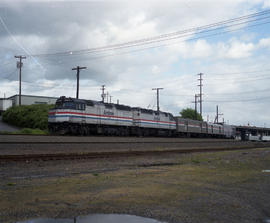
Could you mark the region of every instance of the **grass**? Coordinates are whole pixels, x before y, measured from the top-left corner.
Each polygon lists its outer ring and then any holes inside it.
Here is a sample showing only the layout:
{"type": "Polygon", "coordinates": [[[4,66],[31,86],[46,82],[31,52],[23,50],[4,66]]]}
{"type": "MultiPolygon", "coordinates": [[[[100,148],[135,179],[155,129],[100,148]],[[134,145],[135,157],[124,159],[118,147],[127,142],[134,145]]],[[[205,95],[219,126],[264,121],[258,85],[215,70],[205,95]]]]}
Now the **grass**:
{"type": "Polygon", "coordinates": [[[34,129],[28,128],[24,128],[18,131],[11,132],[5,131],[0,131],[0,134],[5,135],[18,135],[16,134],[20,135],[18,134],[33,135],[46,135],[50,134],[48,132],[48,130],[34,129]]]}
{"type": "MultiPolygon", "coordinates": [[[[246,213],[257,214],[254,210],[266,208],[268,204],[265,200],[269,197],[269,177],[261,171],[269,166],[270,155],[264,155],[263,151],[267,152],[268,149],[256,150],[250,155],[243,156],[241,151],[197,154],[180,156],[171,162],[180,162],[181,165],[168,166],[151,168],[120,169],[115,171],[101,173],[81,174],[65,177],[25,180],[21,182],[16,182],[16,187],[0,186],[0,212],[7,210],[14,210],[14,213],[25,213],[26,209],[30,213],[48,213],[53,216],[70,211],[78,212],[95,213],[99,212],[106,213],[125,213],[147,215],[148,209],[155,216],[180,218],[173,222],[181,222],[186,216],[190,217],[190,222],[245,222],[246,213]],[[234,221],[225,218],[232,215],[234,221]],[[224,216],[224,221],[219,218],[224,216]]],[[[9,184],[8,180],[5,185],[9,184]]]]}
{"type": "Polygon", "coordinates": [[[193,158],[192,163],[197,164],[201,163],[200,162],[199,160],[194,160],[193,158]]]}

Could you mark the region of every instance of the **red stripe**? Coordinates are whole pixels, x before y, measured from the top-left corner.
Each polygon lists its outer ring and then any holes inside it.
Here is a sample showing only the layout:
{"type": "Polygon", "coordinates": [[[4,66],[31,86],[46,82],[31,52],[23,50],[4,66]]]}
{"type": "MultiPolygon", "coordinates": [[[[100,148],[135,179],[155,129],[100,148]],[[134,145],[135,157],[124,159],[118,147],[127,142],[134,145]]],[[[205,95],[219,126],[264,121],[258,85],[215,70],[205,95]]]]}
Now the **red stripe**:
{"type": "MultiPolygon", "coordinates": [[[[101,117],[107,117],[118,118],[127,119],[131,119],[133,118],[123,117],[117,116],[105,115],[101,115],[86,113],[70,112],[49,112],[50,115],[61,114],[70,114],[85,115],[89,115],[101,117]]],[[[157,122],[171,124],[176,124],[176,122],[171,122],[161,121],[153,120],[139,119],[135,119],[133,120],[140,121],[147,121],[154,122],[159,123],[157,122]]]]}
{"type": "Polygon", "coordinates": [[[153,120],[139,119],[133,119],[136,121],[143,121],[154,122],[159,123],[157,122],[163,123],[172,124],[176,124],[176,122],[171,122],[161,121],[153,120]]]}
{"type": "Polygon", "coordinates": [[[69,114],[84,115],[90,115],[100,117],[109,117],[116,118],[127,119],[131,119],[133,118],[125,117],[118,116],[106,115],[101,115],[86,113],[70,112],[49,112],[50,115],[61,114],[69,114]]]}

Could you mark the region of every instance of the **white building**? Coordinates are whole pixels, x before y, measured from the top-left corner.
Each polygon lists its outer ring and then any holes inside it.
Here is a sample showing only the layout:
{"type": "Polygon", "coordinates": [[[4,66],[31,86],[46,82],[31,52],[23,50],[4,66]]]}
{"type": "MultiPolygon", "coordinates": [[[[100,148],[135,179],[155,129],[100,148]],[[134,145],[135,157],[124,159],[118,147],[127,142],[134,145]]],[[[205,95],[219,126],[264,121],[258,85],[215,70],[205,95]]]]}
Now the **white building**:
{"type": "Polygon", "coordinates": [[[10,107],[12,107],[12,100],[10,99],[4,98],[0,98],[0,114],[4,111],[5,111],[10,107]]]}
{"type": "MultiPolygon", "coordinates": [[[[21,105],[25,105],[40,104],[55,104],[55,103],[58,98],[54,97],[41,96],[27,95],[21,95],[21,105]]],[[[17,94],[11,97],[7,98],[12,100],[12,106],[20,105],[19,104],[19,95],[17,94]]]]}
{"type": "MultiPolygon", "coordinates": [[[[40,104],[55,104],[55,103],[58,98],[54,97],[41,96],[27,95],[21,95],[21,105],[25,105],[40,104]]],[[[0,113],[6,110],[10,107],[19,105],[19,95],[17,94],[7,98],[0,98],[0,113]]]]}

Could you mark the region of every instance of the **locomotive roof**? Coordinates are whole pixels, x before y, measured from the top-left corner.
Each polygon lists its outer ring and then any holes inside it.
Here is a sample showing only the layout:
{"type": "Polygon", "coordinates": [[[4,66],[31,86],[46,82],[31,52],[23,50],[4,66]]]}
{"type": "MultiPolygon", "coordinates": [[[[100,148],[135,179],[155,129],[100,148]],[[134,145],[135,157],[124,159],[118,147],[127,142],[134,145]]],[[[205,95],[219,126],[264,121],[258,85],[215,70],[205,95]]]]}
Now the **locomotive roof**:
{"type": "Polygon", "coordinates": [[[121,110],[125,110],[129,111],[133,108],[132,107],[125,105],[120,104],[108,103],[100,101],[91,100],[83,99],[78,99],[69,97],[61,96],[57,101],[61,100],[62,101],[71,101],[80,103],[84,103],[90,106],[99,105],[103,105],[108,108],[110,108],[114,107],[121,110]]]}
{"type": "Polygon", "coordinates": [[[157,113],[165,114],[172,115],[172,114],[168,112],[158,111],[160,112],[151,109],[147,109],[138,107],[134,107],[131,109],[141,111],[142,113],[146,113],[150,114],[157,113]]]}
{"type": "MultiPolygon", "coordinates": [[[[68,97],[62,96],[56,101],[72,101],[80,103],[85,103],[85,104],[90,106],[99,105],[103,105],[107,108],[111,108],[115,107],[116,109],[129,111],[133,110],[137,110],[143,112],[141,113],[145,113],[150,114],[157,113],[157,111],[150,109],[143,108],[137,107],[133,107],[126,105],[112,103],[108,103],[100,101],[91,100],[85,99],[79,99],[68,97]]],[[[164,114],[172,115],[171,113],[167,112],[159,111],[159,113],[164,114]]]]}

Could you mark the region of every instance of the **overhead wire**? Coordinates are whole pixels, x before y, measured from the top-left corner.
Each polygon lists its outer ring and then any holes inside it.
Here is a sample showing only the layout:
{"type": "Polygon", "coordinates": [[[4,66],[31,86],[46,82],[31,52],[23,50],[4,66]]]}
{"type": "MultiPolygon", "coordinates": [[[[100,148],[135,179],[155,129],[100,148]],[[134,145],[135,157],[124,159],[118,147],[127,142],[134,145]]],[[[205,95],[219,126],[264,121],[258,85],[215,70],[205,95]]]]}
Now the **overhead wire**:
{"type": "Polygon", "coordinates": [[[1,64],[1,66],[5,66],[10,64],[15,62],[13,61],[15,60],[12,60],[3,64],[1,64]]]}
{"type": "MultiPolygon", "coordinates": [[[[168,39],[167,37],[172,37],[174,33],[169,33],[171,34],[165,34],[158,37],[155,37],[151,40],[155,40],[156,41],[154,42],[148,42],[150,41],[149,37],[148,39],[143,39],[147,42],[146,43],[138,45],[133,45],[139,43],[143,40],[139,40],[126,43],[122,46],[119,44],[107,46],[104,47],[110,49],[108,50],[113,50],[117,49],[114,47],[119,47],[119,49],[122,49],[122,47],[126,47],[124,48],[138,46],[157,42],[156,40],[158,40],[158,42],[163,41],[173,40],[172,39],[172,38],[168,39]],[[163,38],[166,37],[166,39],[162,40],[157,39],[159,38],[163,38]],[[127,44],[132,44],[128,46],[127,44]]],[[[197,35],[201,33],[207,32],[219,29],[227,29],[234,26],[247,24],[247,23],[261,20],[269,18],[270,17],[265,17],[258,19],[235,24],[229,26],[216,28],[217,29],[207,30],[195,33],[187,34],[185,35],[197,35]]],[[[220,33],[216,33],[204,36],[196,37],[185,40],[186,41],[208,37],[221,34],[226,33],[232,32],[241,29],[243,29],[243,27],[240,28],[232,30],[228,30],[220,33]]],[[[91,48],[93,49],[88,49],[77,51],[76,52],[88,53],[92,50],[93,52],[97,53],[100,48],[91,48]]],[[[138,49],[137,49],[132,52],[146,49],[157,48],[157,47],[169,45],[170,44],[162,44],[164,45],[153,46],[148,48],[138,49]]],[[[68,52],[64,52],[53,54],[48,54],[32,55],[30,56],[34,56],[51,55],[57,55],[65,53],[69,53],[72,51],[66,51],[68,52]]],[[[267,24],[270,22],[264,22],[266,23],[255,24],[244,27],[245,28],[252,27],[265,24],[267,24]]],[[[100,57],[96,57],[96,58],[100,58],[105,56],[113,56],[117,54],[112,54],[110,55],[101,55],[100,57]]],[[[205,26],[194,28],[197,29],[196,31],[203,29],[205,26]]],[[[188,31],[180,31],[180,32],[176,33],[178,34],[182,32],[182,34],[188,31]]],[[[80,55],[78,54],[74,54],[75,51],[73,51],[72,55],[80,55]]],[[[258,100],[256,99],[250,99],[247,101],[254,100],[258,100]]],[[[239,21],[241,17],[237,18],[235,18],[239,21]]],[[[227,20],[227,22],[234,20],[232,18],[231,20],[227,20]]],[[[173,39],[181,37],[178,36],[177,37],[173,37],[173,39]]],[[[265,78],[262,79],[256,79],[259,80],[265,80],[265,78]]],[[[181,38],[187,37],[182,35],[181,38]]],[[[128,52],[121,52],[124,53],[130,53],[130,51],[128,52]]],[[[270,12],[270,10],[268,10],[268,12],[264,14],[266,14],[270,12]]],[[[217,24],[221,24],[222,22],[218,23],[214,23],[217,24]]],[[[211,24],[207,26],[210,26],[215,24],[211,24]]],[[[3,22],[2,18],[0,18],[1,21],[3,22]]],[[[250,80],[254,81],[254,78],[250,80]]],[[[228,102],[232,102],[233,101],[228,101],[228,102]]],[[[254,15],[255,16],[256,12],[254,15]]]]}
{"type": "Polygon", "coordinates": [[[202,33],[207,32],[213,31],[219,29],[227,29],[231,27],[236,26],[243,25],[248,23],[265,19],[269,18],[269,16],[246,21],[221,27],[218,27],[214,29],[208,29],[216,26],[220,26],[225,24],[243,20],[268,14],[270,13],[270,10],[265,10],[267,11],[264,11],[236,18],[208,25],[194,28],[176,32],[162,35],[154,37],[131,41],[124,43],[117,44],[100,47],[84,49],[80,50],[72,50],[61,52],[51,53],[35,54],[31,55],[36,57],[47,56],[56,56],[63,55],[61,56],[80,55],[80,53],[86,54],[84,53],[94,53],[111,50],[115,50],[148,44],[156,43],[158,42],[171,40],[177,38],[181,38],[185,37],[189,35],[197,35],[202,33]],[[194,32],[200,30],[199,32],[194,33],[194,32]]]}
{"type": "Polygon", "coordinates": [[[229,75],[242,74],[255,73],[267,71],[270,71],[270,69],[264,69],[262,70],[245,71],[232,72],[220,73],[210,73],[212,72],[208,73],[204,73],[207,75],[229,75]]]}
{"type": "Polygon", "coordinates": [[[44,70],[47,70],[41,65],[43,64],[41,64],[35,59],[33,55],[31,55],[32,53],[25,48],[24,47],[18,40],[17,42],[17,40],[11,32],[3,19],[1,15],[0,16],[0,22],[13,41],[15,42],[17,46],[23,50],[23,52],[25,52],[27,56],[28,56],[32,59],[44,70]]]}
{"type": "MultiPolygon", "coordinates": [[[[103,58],[108,57],[119,55],[128,54],[145,50],[157,48],[179,43],[179,40],[178,42],[170,43],[148,47],[131,50],[125,52],[121,52],[108,54],[101,54],[97,56],[85,57],[83,58],[81,57],[76,60],[76,58],[74,61],[74,56],[78,56],[82,54],[72,54],[72,59],[71,57],[67,57],[66,59],[70,59],[73,61],[71,62],[82,61],[88,60],[87,61],[95,60],[103,58]]],[[[239,30],[246,29],[260,25],[262,25],[270,23],[270,21],[263,23],[250,25],[232,30],[222,31],[224,32],[216,33],[212,34],[198,37],[190,38],[183,41],[181,42],[188,41],[204,38],[208,38],[212,36],[220,35],[226,33],[234,32],[239,30]]],[[[55,65],[57,66],[61,66],[61,64],[63,64],[67,61],[62,61],[59,63],[55,65]]],[[[63,55],[61,60],[65,59],[66,56],[69,56],[67,55],[63,55]]],[[[99,52],[95,52],[96,55],[99,52]]],[[[50,59],[48,62],[52,62],[50,59]]],[[[48,55],[53,55],[51,54],[45,54],[48,55]]],[[[44,57],[43,60],[45,59],[44,57]]]]}
{"type": "MultiPolygon", "coordinates": [[[[242,80],[241,81],[240,83],[242,84],[243,83],[247,83],[252,82],[257,83],[253,81],[257,81],[268,80],[270,79],[270,76],[268,75],[266,76],[257,76],[253,78],[252,77],[248,78],[245,77],[233,79],[234,78],[226,79],[221,79],[219,80],[223,82],[221,83],[228,82],[234,82],[238,80],[242,80]]],[[[209,81],[208,84],[213,85],[213,84],[216,85],[218,80],[214,81],[209,81]]]]}
{"type": "Polygon", "coordinates": [[[9,78],[11,74],[12,75],[18,70],[17,69],[13,70],[13,71],[6,74],[4,75],[6,76],[2,77],[6,79],[8,76],[9,78]]]}
{"type": "MultiPolygon", "coordinates": [[[[128,54],[142,51],[151,49],[155,49],[158,48],[172,45],[179,44],[179,40],[178,42],[169,43],[165,44],[152,46],[148,47],[141,48],[133,50],[131,50],[123,52],[113,53],[109,54],[105,54],[98,56],[87,58],[79,58],[76,60],[74,60],[74,58],[67,57],[68,59],[72,59],[72,62],[79,61],[89,60],[88,61],[96,60],[104,58],[109,57],[120,55],[128,54]]],[[[233,32],[241,30],[244,28],[239,28],[233,30],[216,33],[209,35],[208,35],[197,37],[192,38],[181,41],[180,42],[190,41],[199,39],[212,37],[215,36],[233,32]]],[[[258,24],[257,23],[256,26],[268,24],[270,23],[270,20],[269,22],[258,24]]],[[[249,25],[251,26],[246,26],[244,29],[254,27],[255,25],[249,25]]]]}
{"type": "Polygon", "coordinates": [[[207,92],[204,93],[207,95],[212,95],[210,94],[217,95],[231,95],[246,94],[255,93],[262,92],[266,92],[270,91],[270,88],[266,89],[257,90],[249,91],[242,91],[238,92],[224,93],[217,93],[211,92],[213,93],[207,92]]]}
{"type": "Polygon", "coordinates": [[[258,101],[264,100],[265,103],[265,100],[269,99],[269,97],[256,97],[258,98],[245,99],[229,100],[204,100],[204,102],[215,103],[228,103],[243,102],[258,101]]]}

